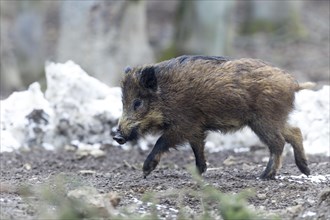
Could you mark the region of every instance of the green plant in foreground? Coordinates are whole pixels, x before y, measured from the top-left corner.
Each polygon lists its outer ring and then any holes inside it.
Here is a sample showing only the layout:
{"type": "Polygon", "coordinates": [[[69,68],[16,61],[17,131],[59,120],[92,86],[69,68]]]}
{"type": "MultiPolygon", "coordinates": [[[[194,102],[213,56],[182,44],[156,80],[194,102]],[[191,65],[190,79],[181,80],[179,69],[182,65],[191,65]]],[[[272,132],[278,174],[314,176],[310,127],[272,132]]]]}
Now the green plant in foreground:
{"type": "Polygon", "coordinates": [[[198,175],[195,169],[189,168],[190,172],[191,172],[194,179],[200,187],[202,189],[194,195],[202,198],[203,215],[200,217],[203,219],[210,219],[211,211],[215,209],[217,214],[221,216],[224,220],[241,219],[249,220],[261,219],[257,214],[248,208],[248,205],[246,200],[254,194],[252,191],[243,191],[237,194],[226,194],[222,193],[214,187],[210,185],[205,183],[200,175],[198,175]]]}
{"type": "Polygon", "coordinates": [[[38,185],[38,187],[31,187],[25,186],[21,188],[20,193],[30,205],[35,209],[39,219],[47,219],[70,220],[74,220],[90,218],[100,217],[99,211],[85,202],[77,199],[67,197],[68,187],[72,185],[76,187],[80,185],[73,178],[69,178],[64,175],[60,174],[53,177],[45,183],[38,185]]]}

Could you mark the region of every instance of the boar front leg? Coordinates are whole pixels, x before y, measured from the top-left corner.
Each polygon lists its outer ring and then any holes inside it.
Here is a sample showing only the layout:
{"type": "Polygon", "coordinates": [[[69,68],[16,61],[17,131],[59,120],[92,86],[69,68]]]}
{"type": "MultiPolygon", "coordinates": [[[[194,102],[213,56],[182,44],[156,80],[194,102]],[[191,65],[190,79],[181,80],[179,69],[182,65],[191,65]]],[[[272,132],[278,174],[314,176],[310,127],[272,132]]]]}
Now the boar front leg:
{"type": "Polygon", "coordinates": [[[162,135],[157,141],[154,147],[150,153],[145,161],[143,166],[143,170],[144,178],[147,176],[155,169],[159,162],[163,153],[167,152],[171,147],[175,147],[175,145],[171,139],[166,137],[165,135],[162,135]]]}

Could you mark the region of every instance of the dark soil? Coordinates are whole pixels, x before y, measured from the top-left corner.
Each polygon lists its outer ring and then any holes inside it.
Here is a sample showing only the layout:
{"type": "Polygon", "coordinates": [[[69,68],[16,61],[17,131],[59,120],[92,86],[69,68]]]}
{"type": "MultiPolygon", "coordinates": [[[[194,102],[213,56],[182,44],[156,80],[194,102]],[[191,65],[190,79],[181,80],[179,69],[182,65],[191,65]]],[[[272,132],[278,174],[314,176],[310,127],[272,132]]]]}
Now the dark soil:
{"type": "MultiPolygon", "coordinates": [[[[53,177],[59,174],[64,174],[80,181],[80,184],[95,187],[100,193],[116,192],[120,195],[121,201],[118,209],[137,204],[145,192],[151,192],[164,193],[190,189],[197,190],[196,183],[187,169],[188,165],[195,165],[192,150],[184,148],[173,150],[163,157],[158,167],[151,175],[144,179],[141,170],[142,164],[148,153],[135,148],[129,151],[125,151],[117,147],[105,147],[106,156],[97,158],[90,156],[79,158],[75,152],[69,151],[62,151],[56,152],[37,149],[26,152],[0,153],[1,169],[1,196],[0,200],[1,210],[0,219],[36,219],[39,211],[37,206],[26,203],[15,189],[22,185],[37,186],[48,181],[53,177]],[[90,170],[96,172],[82,173],[81,170],[90,170]]],[[[329,157],[309,155],[309,165],[313,175],[328,175],[321,182],[317,183],[306,177],[296,180],[291,175],[297,176],[301,174],[294,162],[293,155],[289,152],[284,156],[283,165],[276,180],[263,181],[258,178],[266,163],[263,159],[268,156],[267,150],[263,148],[252,148],[249,152],[236,153],[232,151],[224,151],[217,153],[207,153],[209,170],[203,176],[204,180],[215,187],[220,191],[226,193],[238,193],[245,189],[254,189],[255,195],[248,200],[251,207],[256,211],[263,210],[267,213],[274,213],[285,219],[329,219],[330,215],[329,207],[330,203],[329,189],[330,183],[330,166],[329,157]]],[[[179,204],[177,196],[164,196],[159,198],[159,209],[162,217],[168,219],[175,218],[179,204]]],[[[194,213],[201,213],[200,203],[199,199],[184,196],[183,201],[186,210],[190,210],[191,218],[194,218],[194,213]]],[[[144,209],[140,204],[139,212],[144,209]]]]}

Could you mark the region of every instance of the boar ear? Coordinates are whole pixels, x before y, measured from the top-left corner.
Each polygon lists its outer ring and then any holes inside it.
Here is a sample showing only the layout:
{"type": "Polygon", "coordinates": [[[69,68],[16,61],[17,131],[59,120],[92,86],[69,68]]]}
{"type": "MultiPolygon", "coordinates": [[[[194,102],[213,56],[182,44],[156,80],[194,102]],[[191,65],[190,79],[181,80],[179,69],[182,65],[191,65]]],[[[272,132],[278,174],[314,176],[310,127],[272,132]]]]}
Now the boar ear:
{"type": "Polygon", "coordinates": [[[140,84],[144,87],[148,89],[150,89],[154,91],[157,89],[157,79],[155,74],[155,70],[154,67],[146,67],[141,71],[140,84]]]}
{"type": "Polygon", "coordinates": [[[132,68],[130,66],[126,66],[124,70],[125,74],[130,73],[128,72],[132,71],[132,68]]]}

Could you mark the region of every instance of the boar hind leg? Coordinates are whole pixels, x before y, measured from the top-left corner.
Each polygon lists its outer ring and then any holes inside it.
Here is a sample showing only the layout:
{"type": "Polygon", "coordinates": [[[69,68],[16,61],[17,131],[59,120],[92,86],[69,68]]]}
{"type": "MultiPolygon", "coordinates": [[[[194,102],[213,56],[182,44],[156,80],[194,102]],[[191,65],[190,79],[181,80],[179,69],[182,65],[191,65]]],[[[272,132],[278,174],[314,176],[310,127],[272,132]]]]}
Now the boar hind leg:
{"type": "Polygon", "coordinates": [[[300,171],[306,175],[310,175],[310,169],[308,168],[307,159],[304,150],[303,145],[303,141],[301,132],[299,128],[290,126],[291,125],[287,124],[286,125],[282,131],[283,132],[281,132],[286,142],[287,142],[292,145],[294,152],[295,162],[300,171]]]}
{"type": "Polygon", "coordinates": [[[262,179],[275,179],[275,176],[278,170],[280,169],[281,165],[282,154],[285,142],[285,141],[282,135],[278,129],[272,126],[265,124],[267,125],[261,124],[252,124],[254,125],[250,125],[251,129],[255,132],[262,142],[263,142],[268,146],[270,153],[270,155],[268,163],[265,170],[263,172],[260,177],[262,179]]]}
{"type": "Polygon", "coordinates": [[[201,139],[201,141],[191,141],[190,144],[195,156],[196,162],[196,166],[198,170],[199,174],[201,174],[205,172],[207,168],[204,152],[204,139],[201,139]]]}
{"type": "Polygon", "coordinates": [[[156,167],[158,164],[161,158],[162,154],[168,151],[170,147],[174,147],[176,145],[170,144],[172,143],[168,141],[171,140],[164,137],[166,136],[162,135],[157,141],[154,147],[146,159],[143,166],[143,171],[144,177],[148,176],[156,167]]]}

